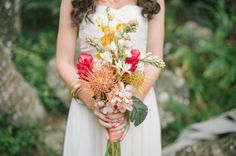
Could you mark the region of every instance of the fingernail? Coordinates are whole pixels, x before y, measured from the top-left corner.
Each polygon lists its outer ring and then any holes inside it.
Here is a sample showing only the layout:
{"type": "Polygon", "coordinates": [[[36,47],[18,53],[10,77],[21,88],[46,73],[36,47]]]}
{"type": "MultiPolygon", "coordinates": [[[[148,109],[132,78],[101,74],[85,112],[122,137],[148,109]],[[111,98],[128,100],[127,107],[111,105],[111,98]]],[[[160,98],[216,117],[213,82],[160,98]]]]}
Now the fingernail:
{"type": "Polygon", "coordinates": [[[115,123],[116,122],[117,123],[121,123],[121,120],[120,119],[116,119],[115,123]]]}
{"type": "Polygon", "coordinates": [[[115,126],[114,124],[111,128],[113,129],[117,127],[115,126]]]}

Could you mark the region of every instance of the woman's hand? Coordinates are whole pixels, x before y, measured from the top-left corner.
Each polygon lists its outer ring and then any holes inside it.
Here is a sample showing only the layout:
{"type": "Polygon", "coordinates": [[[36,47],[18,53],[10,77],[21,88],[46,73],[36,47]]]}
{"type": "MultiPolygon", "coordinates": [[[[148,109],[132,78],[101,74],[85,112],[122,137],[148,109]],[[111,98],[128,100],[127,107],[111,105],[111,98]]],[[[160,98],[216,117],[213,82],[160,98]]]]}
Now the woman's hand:
{"type": "Polygon", "coordinates": [[[93,95],[87,90],[85,88],[81,87],[77,92],[77,97],[90,109],[94,110],[94,104],[95,100],[93,99],[93,95]]]}
{"type": "Polygon", "coordinates": [[[99,111],[97,110],[93,112],[95,113],[95,114],[99,119],[99,123],[106,128],[107,132],[107,136],[109,140],[116,141],[122,141],[127,133],[129,128],[129,119],[128,115],[124,114],[125,113],[120,113],[105,115],[99,111]]]}
{"type": "Polygon", "coordinates": [[[123,122],[118,126],[116,128],[108,129],[107,130],[109,138],[112,141],[122,141],[125,137],[129,129],[130,125],[129,117],[130,116],[126,115],[125,114],[123,122]]]}

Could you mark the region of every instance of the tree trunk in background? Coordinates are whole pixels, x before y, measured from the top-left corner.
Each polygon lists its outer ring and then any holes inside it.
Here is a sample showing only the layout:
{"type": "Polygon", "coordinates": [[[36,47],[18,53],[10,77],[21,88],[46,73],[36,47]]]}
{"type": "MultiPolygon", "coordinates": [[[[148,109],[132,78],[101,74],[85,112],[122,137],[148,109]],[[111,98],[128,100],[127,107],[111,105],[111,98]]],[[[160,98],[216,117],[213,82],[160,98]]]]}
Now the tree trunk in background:
{"type": "Polygon", "coordinates": [[[26,82],[23,77],[19,74],[15,68],[13,62],[12,64],[11,58],[14,54],[15,49],[16,45],[17,34],[19,33],[20,27],[20,19],[19,10],[20,0],[1,0],[0,5],[0,37],[0,114],[5,113],[10,114],[10,119],[12,124],[19,126],[20,124],[28,122],[45,116],[45,111],[40,102],[37,96],[35,89],[26,82]]]}
{"type": "Polygon", "coordinates": [[[20,29],[20,17],[19,12],[20,4],[20,0],[1,0],[0,5],[0,28],[0,44],[2,47],[4,52],[8,54],[10,56],[12,56],[14,52],[16,45],[16,41],[18,33],[19,35],[20,29]]]}

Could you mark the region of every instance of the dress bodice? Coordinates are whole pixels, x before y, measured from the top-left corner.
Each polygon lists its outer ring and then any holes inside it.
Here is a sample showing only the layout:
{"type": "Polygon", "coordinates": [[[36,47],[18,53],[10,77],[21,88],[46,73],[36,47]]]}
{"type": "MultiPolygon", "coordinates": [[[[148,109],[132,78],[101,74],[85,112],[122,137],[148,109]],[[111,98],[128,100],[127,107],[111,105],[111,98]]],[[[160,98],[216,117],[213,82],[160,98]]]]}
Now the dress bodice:
{"type": "MultiPolygon", "coordinates": [[[[141,7],[134,5],[125,5],[125,6],[119,9],[117,9],[111,8],[111,10],[115,16],[114,20],[110,23],[111,26],[120,23],[128,22],[130,20],[135,19],[138,21],[139,25],[136,32],[134,33],[130,33],[131,41],[133,48],[137,48],[138,49],[142,52],[146,52],[147,32],[147,19],[141,15],[141,7]]],[[[94,54],[96,51],[96,49],[89,45],[85,40],[87,36],[94,37],[102,37],[103,33],[99,31],[96,22],[96,20],[99,16],[105,23],[107,22],[106,11],[107,10],[105,10],[107,6],[101,5],[97,5],[96,7],[96,11],[95,13],[90,15],[89,17],[92,22],[88,21],[84,19],[80,25],[79,32],[79,36],[78,36],[80,47],[80,51],[87,52],[94,54]]]]}

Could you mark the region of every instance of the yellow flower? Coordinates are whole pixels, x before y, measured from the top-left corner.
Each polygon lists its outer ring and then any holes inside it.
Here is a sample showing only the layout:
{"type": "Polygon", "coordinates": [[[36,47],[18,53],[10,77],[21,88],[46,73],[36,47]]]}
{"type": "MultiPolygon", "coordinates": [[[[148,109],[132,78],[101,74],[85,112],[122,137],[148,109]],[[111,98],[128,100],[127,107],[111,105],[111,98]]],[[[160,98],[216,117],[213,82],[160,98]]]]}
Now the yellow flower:
{"type": "Polygon", "coordinates": [[[113,31],[109,34],[110,38],[110,43],[114,41],[115,33],[115,31],[113,31]]]}
{"type": "Polygon", "coordinates": [[[122,77],[122,81],[127,83],[133,86],[137,89],[141,89],[140,88],[142,85],[144,81],[144,75],[141,71],[137,70],[136,71],[131,74],[131,75],[126,73],[126,75],[125,73],[122,77]]]}
{"type": "Polygon", "coordinates": [[[105,34],[103,37],[102,36],[100,40],[102,45],[104,46],[102,47],[105,47],[109,44],[114,41],[115,33],[116,32],[112,31],[109,33],[105,33],[105,34]]]}
{"type": "Polygon", "coordinates": [[[119,23],[121,24],[117,24],[116,27],[116,32],[119,32],[121,28],[125,28],[126,26],[126,24],[124,23],[119,23]]]}
{"type": "Polygon", "coordinates": [[[109,29],[111,29],[106,25],[102,25],[102,32],[105,34],[109,33],[109,29]]]}
{"type": "Polygon", "coordinates": [[[99,40],[101,40],[101,44],[104,46],[102,47],[106,47],[109,43],[109,39],[110,41],[109,36],[105,35],[99,40]]]}
{"type": "Polygon", "coordinates": [[[114,30],[110,27],[106,25],[102,25],[102,32],[105,34],[113,33],[114,30]]]}
{"type": "Polygon", "coordinates": [[[111,21],[114,19],[114,14],[110,12],[108,14],[108,20],[111,21]]]}
{"type": "Polygon", "coordinates": [[[96,22],[99,28],[100,27],[102,26],[102,20],[99,16],[96,20],[96,22]]]}
{"type": "Polygon", "coordinates": [[[98,54],[97,52],[96,57],[96,58],[100,60],[101,59],[102,59],[99,52],[98,54]]]}

